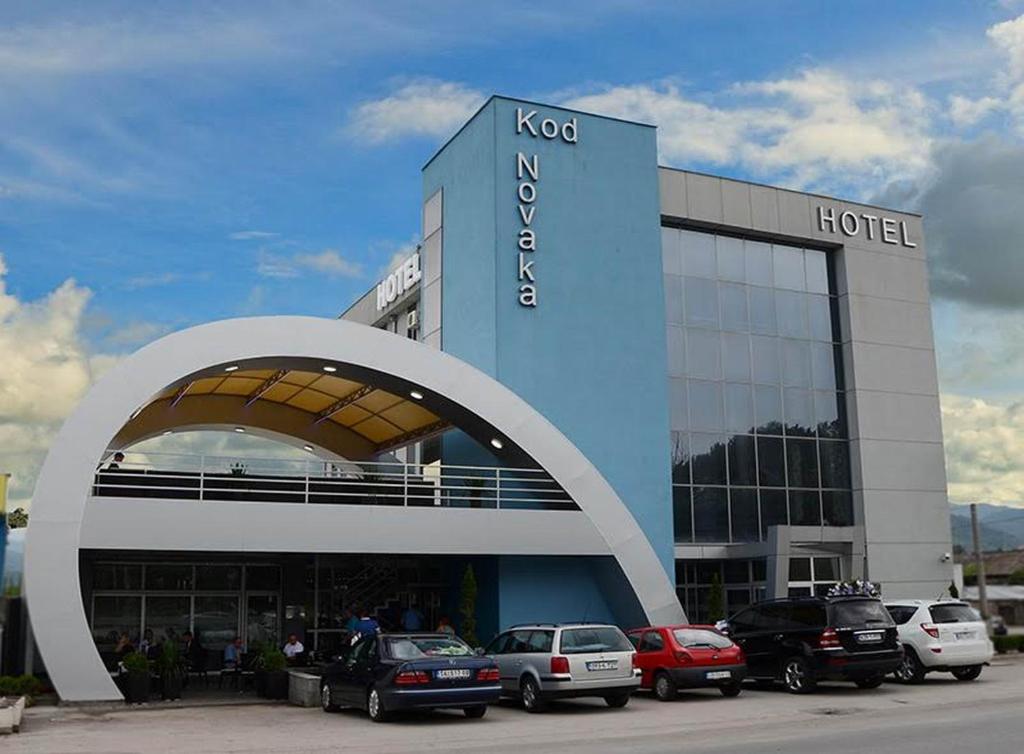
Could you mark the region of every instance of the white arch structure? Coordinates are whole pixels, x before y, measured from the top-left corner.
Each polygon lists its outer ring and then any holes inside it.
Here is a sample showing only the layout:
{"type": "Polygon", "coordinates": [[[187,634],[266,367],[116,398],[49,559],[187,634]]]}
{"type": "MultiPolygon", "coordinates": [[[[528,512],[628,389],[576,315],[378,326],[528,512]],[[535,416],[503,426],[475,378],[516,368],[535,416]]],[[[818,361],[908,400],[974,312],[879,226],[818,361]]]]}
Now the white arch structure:
{"type": "Polygon", "coordinates": [[[138,409],[173,381],[216,365],[266,358],[322,359],[368,369],[409,381],[451,401],[490,424],[529,455],[568,492],[595,527],[627,577],[648,620],[658,625],[685,619],[671,583],[648,540],[627,507],[595,467],[559,430],[512,391],[463,361],[429,347],[364,325],[320,318],[275,316],[219,321],[171,334],[145,347],[118,364],[93,387],[60,430],[46,458],[35,489],[25,556],[25,580],[35,637],[55,687],[64,701],[118,699],[122,697],[103,665],[87,624],[79,583],[79,550],[82,524],[97,463],[109,443],[138,409]]]}

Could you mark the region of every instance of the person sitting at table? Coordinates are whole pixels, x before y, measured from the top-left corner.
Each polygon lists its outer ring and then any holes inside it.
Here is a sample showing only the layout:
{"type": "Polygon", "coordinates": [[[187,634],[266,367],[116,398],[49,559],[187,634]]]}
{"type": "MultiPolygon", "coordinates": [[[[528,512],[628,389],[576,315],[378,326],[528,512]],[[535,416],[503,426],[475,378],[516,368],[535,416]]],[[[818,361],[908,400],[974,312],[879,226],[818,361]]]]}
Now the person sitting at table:
{"type": "Polygon", "coordinates": [[[154,639],[154,634],[151,628],[147,628],[144,632],[142,638],[139,643],[139,651],[146,655],[147,659],[154,659],[158,649],[158,647],[154,639]]]}
{"type": "Polygon", "coordinates": [[[294,663],[304,652],[304,645],[298,639],[297,635],[293,633],[288,635],[288,639],[282,650],[290,664],[294,663]]]}
{"type": "Polygon", "coordinates": [[[449,619],[446,615],[441,616],[437,627],[436,632],[445,634],[454,638],[456,632],[449,619]]]}
{"type": "Polygon", "coordinates": [[[237,636],[225,647],[223,657],[224,661],[223,665],[225,670],[241,670],[242,658],[242,640],[237,636]]]}
{"type": "Polygon", "coordinates": [[[122,631],[119,636],[115,649],[115,653],[121,658],[134,650],[134,646],[127,631],[122,631]]]}

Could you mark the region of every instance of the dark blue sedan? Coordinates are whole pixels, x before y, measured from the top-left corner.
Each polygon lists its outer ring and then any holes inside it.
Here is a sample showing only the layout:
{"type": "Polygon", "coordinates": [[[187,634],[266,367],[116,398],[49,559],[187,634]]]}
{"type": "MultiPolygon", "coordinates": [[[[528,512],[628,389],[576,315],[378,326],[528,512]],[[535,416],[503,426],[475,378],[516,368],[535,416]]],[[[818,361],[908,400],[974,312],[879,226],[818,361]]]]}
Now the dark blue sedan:
{"type": "Polygon", "coordinates": [[[395,712],[414,709],[461,708],[468,718],[483,718],[488,704],[497,702],[501,692],[498,666],[489,658],[476,656],[471,648],[460,639],[443,634],[411,633],[407,634],[380,634],[362,638],[335,662],[325,668],[321,682],[321,705],[328,713],[343,707],[355,707],[367,710],[371,719],[383,723],[395,712]]]}

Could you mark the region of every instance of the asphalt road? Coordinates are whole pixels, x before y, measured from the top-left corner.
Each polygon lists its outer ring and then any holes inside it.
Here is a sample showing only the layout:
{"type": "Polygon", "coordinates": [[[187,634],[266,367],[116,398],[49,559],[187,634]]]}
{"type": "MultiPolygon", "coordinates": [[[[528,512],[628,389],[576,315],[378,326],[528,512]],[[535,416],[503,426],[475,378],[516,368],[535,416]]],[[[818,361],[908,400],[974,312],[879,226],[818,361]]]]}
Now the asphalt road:
{"type": "Polygon", "coordinates": [[[738,699],[724,699],[715,691],[692,692],[669,704],[639,695],[623,710],[610,710],[601,702],[563,702],[544,715],[529,715],[510,703],[492,708],[483,720],[471,721],[454,711],[412,716],[383,726],[352,710],[328,715],[317,709],[261,705],[163,709],[156,703],[142,710],[109,709],[37,708],[29,711],[22,734],[0,737],[0,751],[41,753],[216,752],[407,752],[424,750],[497,754],[532,752],[688,752],[784,752],[788,754],[878,752],[911,754],[962,751],[996,754],[1024,752],[1024,655],[986,669],[978,682],[961,684],[947,675],[930,676],[923,686],[910,687],[888,684],[876,690],[860,690],[850,685],[824,685],[813,695],[797,697],[782,692],[746,689],[738,699]]]}

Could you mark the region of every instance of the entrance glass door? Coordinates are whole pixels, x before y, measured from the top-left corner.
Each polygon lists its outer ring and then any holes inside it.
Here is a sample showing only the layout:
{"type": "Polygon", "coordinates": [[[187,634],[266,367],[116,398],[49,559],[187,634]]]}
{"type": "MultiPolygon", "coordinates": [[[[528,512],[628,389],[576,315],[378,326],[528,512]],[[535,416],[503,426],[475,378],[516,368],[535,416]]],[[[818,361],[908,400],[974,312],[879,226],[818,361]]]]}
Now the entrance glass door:
{"type": "Polygon", "coordinates": [[[277,645],[281,644],[279,633],[279,596],[275,594],[248,594],[246,600],[246,649],[253,652],[258,643],[277,645]]]}

